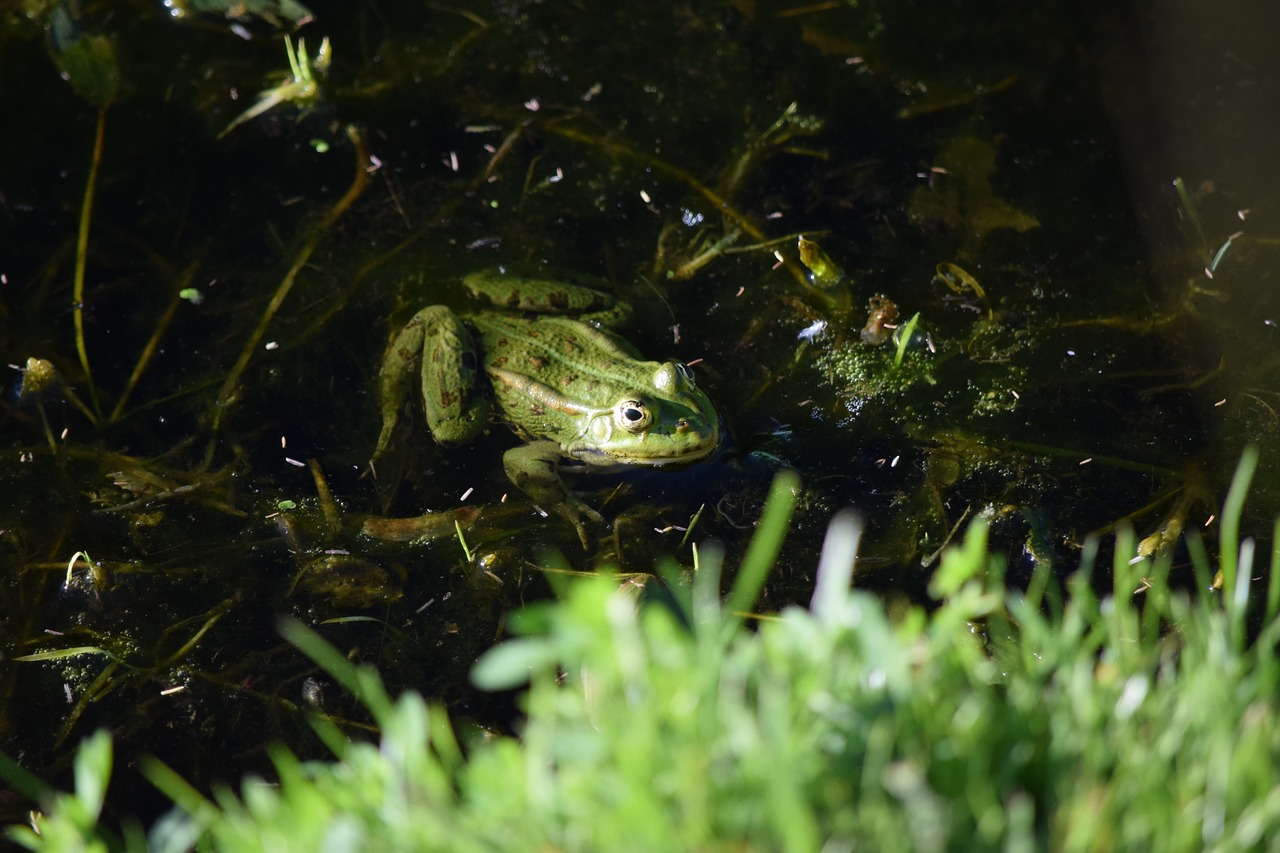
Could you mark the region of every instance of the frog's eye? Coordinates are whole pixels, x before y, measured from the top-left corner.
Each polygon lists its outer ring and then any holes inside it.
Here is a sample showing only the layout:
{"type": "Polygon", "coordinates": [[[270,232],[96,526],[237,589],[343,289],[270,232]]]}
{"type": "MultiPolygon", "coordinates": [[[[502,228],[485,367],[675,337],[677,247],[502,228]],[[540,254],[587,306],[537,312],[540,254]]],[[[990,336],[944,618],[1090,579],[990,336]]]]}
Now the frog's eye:
{"type": "Polygon", "coordinates": [[[631,432],[642,432],[646,430],[652,425],[654,418],[652,413],[644,402],[635,400],[624,400],[617,405],[615,411],[615,419],[620,426],[631,432]]]}

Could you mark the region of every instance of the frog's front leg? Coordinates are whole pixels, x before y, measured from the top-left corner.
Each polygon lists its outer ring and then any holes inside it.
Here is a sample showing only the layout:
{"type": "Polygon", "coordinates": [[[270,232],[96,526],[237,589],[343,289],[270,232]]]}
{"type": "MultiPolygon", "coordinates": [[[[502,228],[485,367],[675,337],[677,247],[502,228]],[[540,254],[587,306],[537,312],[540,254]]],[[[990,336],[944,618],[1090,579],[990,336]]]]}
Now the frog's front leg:
{"type": "Polygon", "coordinates": [[[585,549],[589,546],[584,518],[603,525],[605,519],[566,488],[559,474],[558,465],[563,455],[557,442],[543,440],[534,442],[508,450],[504,455],[504,467],[510,480],[539,506],[555,512],[573,524],[585,549]]]}
{"type": "Polygon", "coordinates": [[[430,306],[417,313],[395,338],[384,357],[381,371],[380,394],[383,424],[374,455],[375,460],[389,447],[416,374],[420,379],[422,400],[429,429],[438,442],[451,443],[466,441],[477,435],[488,421],[492,403],[479,392],[478,372],[480,361],[472,336],[460,319],[445,306],[430,306]]]}

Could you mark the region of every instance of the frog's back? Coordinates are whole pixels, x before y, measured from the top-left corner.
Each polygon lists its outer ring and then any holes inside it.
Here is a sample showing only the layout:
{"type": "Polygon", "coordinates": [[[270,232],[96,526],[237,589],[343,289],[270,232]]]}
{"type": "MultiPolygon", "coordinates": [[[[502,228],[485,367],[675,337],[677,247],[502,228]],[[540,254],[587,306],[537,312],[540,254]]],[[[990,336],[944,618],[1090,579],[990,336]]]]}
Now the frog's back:
{"type": "Polygon", "coordinates": [[[585,408],[609,407],[619,394],[631,388],[643,387],[658,365],[644,360],[633,346],[616,335],[576,320],[557,316],[513,317],[487,314],[472,321],[479,333],[485,368],[491,377],[514,374],[532,379],[585,408]]]}

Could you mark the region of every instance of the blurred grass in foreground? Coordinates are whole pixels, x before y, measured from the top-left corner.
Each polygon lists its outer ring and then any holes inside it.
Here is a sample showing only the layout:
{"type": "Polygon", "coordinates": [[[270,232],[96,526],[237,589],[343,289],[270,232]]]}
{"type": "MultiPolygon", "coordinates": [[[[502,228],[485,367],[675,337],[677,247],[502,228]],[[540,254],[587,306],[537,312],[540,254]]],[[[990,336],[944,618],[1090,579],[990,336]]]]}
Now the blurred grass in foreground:
{"type": "MultiPolygon", "coordinates": [[[[1130,562],[1132,538],[1119,538],[1112,595],[1098,599],[1092,581],[1092,548],[1062,595],[1051,578],[1037,575],[1026,593],[1006,588],[979,523],[944,558],[930,588],[940,605],[889,617],[880,599],[849,589],[860,522],[844,512],[830,524],[811,608],[791,608],[750,628],[720,597],[720,556],[704,547],[691,587],[672,576],[675,603],[643,603],[606,576],[576,580],[555,601],[512,615],[517,638],[492,649],[476,664],[475,680],[494,689],[527,683],[527,721],[519,738],[488,738],[463,752],[444,713],[411,692],[391,699],[372,668],[352,665],[310,630],[292,621],[281,626],[285,635],[364,702],[383,730],[380,744],[353,742],[320,715],[313,725],[337,756],[333,762],[300,762],[282,747],[274,751],[279,784],[252,778],[207,800],[157,760],[143,770],[178,806],[155,826],[114,835],[97,822],[111,772],[111,740],[101,732],[81,746],[74,794],[53,793],[6,759],[0,774],[41,803],[38,828],[10,827],[10,837],[33,849],[272,850],[753,850],[948,849],[1175,850],[1273,848],[1280,833],[1277,589],[1274,558],[1266,603],[1253,602],[1254,638],[1245,641],[1253,544],[1235,545],[1236,518],[1224,518],[1223,551],[1232,550],[1224,593],[1171,591],[1168,560],[1130,562]]],[[[796,481],[782,475],[748,560],[771,564],[787,527],[796,481]]],[[[727,600],[735,606],[753,601],[764,575],[747,566],[727,600]]],[[[1225,506],[1237,515],[1257,453],[1247,454],[1225,506]]],[[[1215,573],[1202,550],[1194,548],[1199,591],[1215,573]]]]}

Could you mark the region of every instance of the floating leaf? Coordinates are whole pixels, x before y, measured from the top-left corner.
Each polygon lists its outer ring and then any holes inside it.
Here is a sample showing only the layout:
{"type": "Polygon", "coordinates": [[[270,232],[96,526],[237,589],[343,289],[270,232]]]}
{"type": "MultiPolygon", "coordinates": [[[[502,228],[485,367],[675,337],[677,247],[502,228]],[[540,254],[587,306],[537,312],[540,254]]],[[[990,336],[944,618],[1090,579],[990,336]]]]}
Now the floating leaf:
{"type": "Polygon", "coordinates": [[[101,110],[114,101],[119,88],[119,72],[113,45],[109,38],[100,34],[85,34],[66,6],[57,6],[51,10],[49,17],[49,39],[54,62],[62,75],[87,102],[101,110]]]}

